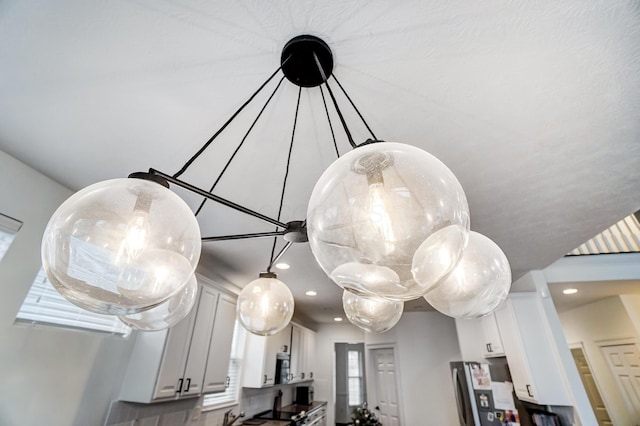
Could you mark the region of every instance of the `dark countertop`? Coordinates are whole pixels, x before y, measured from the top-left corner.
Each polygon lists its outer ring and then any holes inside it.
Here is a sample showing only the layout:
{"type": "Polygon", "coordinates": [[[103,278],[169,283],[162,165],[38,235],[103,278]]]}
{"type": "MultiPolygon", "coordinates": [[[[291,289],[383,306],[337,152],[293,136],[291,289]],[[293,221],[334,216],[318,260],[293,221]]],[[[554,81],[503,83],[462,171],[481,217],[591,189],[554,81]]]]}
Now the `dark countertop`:
{"type": "Polygon", "coordinates": [[[310,405],[302,405],[294,404],[283,407],[281,411],[299,413],[300,411],[304,411],[309,412],[321,407],[327,405],[327,401],[315,401],[310,405]]]}

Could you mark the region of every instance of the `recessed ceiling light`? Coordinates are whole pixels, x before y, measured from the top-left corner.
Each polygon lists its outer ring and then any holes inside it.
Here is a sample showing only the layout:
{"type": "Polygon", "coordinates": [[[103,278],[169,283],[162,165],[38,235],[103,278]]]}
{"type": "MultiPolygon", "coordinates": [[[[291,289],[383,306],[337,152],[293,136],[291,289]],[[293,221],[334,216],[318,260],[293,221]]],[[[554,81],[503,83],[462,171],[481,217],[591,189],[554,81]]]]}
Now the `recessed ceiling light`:
{"type": "Polygon", "coordinates": [[[568,288],[563,290],[563,293],[568,295],[570,294],[574,294],[578,292],[578,290],[574,288],[568,288]]]}
{"type": "Polygon", "coordinates": [[[290,265],[286,263],[278,263],[274,266],[277,268],[282,270],[286,270],[290,268],[290,265]]]}
{"type": "Polygon", "coordinates": [[[334,317],[334,321],[339,322],[340,322],[344,319],[341,317],[334,317]]]}
{"type": "Polygon", "coordinates": [[[310,291],[305,292],[305,295],[310,296],[316,296],[317,294],[317,292],[312,290],[308,290],[310,291]]]}

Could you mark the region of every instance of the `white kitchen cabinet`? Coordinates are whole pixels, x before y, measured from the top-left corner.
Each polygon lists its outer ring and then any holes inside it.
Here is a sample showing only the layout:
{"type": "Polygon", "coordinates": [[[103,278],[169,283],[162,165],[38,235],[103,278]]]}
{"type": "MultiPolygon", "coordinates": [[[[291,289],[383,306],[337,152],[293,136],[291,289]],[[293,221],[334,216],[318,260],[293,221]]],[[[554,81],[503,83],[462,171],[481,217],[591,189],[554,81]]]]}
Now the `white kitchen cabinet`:
{"type": "Polygon", "coordinates": [[[291,353],[291,361],[290,366],[292,378],[291,383],[301,382],[299,381],[309,380],[313,378],[313,372],[315,361],[315,332],[296,324],[292,324],[291,353]]]}
{"type": "Polygon", "coordinates": [[[503,345],[496,318],[494,312],[479,319],[481,326],[483,339],[484,337],[483,346],[484,354],[486,358],[503,356],[505,355],[503,345]]]}
{"type": "Polygon", "coordinates": [[[497,321],[517,397],[522,400],[542,405],[571,405],[571,398],[567,386],[563,380],[562,365],[554,345],[552,334],[540,301],[536,293],[512,293],[504,304],[496,313],[497,321]]]}
{"type": "Polygon", "coordinates": [[[236,299],[226,294],[220,294],[214,320],[214,324],[206,367],[202,393],[211,393],[224,391],[228,385],[228,376],[231,348],[233,337],[236,315],[236,299]]]}
{"type": "Polygon", "coordinates": [[[314,379],[314,374],[316,362],[316,333],[311,330],[305,329],[305,369],[305,377],[308,379],[314,379]]]}
{"type": "Polygon", "coordinates": [[[466,361],[481,361],[486,358],[505,356],[500,333],[497,324],[495,314],[492,313],[484,317],[476,319],[456,319],[456,326],[462,358],[466,361]]]}
{"type": "Polygon", "coordinates": [[[245,357],[243,377],[243,387],[254,388],[260,388],[274,386],[276,379],[275,378],[277,353],[290,353],[291,337],[292,326],[290,325],[284,329],[272,336],[259,336],[249,333],[247,339],[245,346],[245,357]]]}
{"type": "Polygon", "coordinates": [[[197,396],[204,392],[224,391],[229,362],[235,315],[235,299],[207,285],[200,285],[197,303],[188,316],[179,323],[169,329],[155,332],[139,332],[136,339],[120,394],[120,400],[145,403],[171,399],[197,396]]]}

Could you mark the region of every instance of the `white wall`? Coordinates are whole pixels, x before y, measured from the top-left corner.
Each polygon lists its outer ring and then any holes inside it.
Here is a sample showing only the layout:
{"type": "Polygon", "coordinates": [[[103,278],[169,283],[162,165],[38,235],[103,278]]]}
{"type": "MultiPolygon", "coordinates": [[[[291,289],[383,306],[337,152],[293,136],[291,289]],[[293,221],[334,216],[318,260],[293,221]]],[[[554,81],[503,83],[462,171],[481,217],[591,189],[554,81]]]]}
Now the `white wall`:
{"type": "Polygon", "coordinates": [[[582,344],[587,358],[610,416],[614,424],[619,425],[632,424],[632,419],[625,408],[622,395],[618,389],[615,380],[608,367],[597,342],[601,341],[632,338],[637,338],[636,330],[630,318],[620,297],[615,296],[559,314],[560,319],[567,341],[570,345],[577,344],[582,344]]]}
{"type": "Polygon", "coordinates": [[[23,225],[0,264],[0,375],[2,382],[0,389],[0,425],[100,425],[104,421],[109,404],[116,394],[126,366],[132,341],[94,333],[14,325],[15,317],[40,267],[40,244],[42,233],[50,216],[60,203],[70,195],[70,191],[0,151],[0,212],[22,221],[23,225]]]}
{"type": "MultiPolygon", "coordinates": [[[[402,404],[401,421],[404,426],[429,424],[458,426],[458,419],[450,370],[449,362],[461,360],[454,320],[436,312],[412,312],[405,313],[398,324],[388,332],[381,334],[366,334],[365,339],[366,346],[385,344],[396,344],[396,363],[398,367],[399,395],[402,404]]],[[[368,380],[368,389],[372,386],[372,380],[368,380]]]]}
{"type": "Polygon", "coordinates": [[[335,359],[334,347],[335,343],[360,343],[365,341],[364,332],[358,328],[350,324],[321,324],[317,330],[316,341],[316,372],[314,378],[314,399],[320,401],[327,401],[327,424],[331,425],[335,424],[334,363],[335,359]]]}

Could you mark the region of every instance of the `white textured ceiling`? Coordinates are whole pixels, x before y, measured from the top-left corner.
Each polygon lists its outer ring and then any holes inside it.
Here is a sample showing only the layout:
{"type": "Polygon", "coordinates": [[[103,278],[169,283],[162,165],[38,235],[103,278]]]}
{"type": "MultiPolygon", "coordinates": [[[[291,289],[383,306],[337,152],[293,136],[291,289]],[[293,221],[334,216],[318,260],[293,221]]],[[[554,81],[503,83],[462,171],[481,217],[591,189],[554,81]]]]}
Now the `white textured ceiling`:
{"type": "MultiPolygon", "coordinates": [[[[333,48],[335,72],[380,139],[417,145],[441,159],[459,177],[469,200],[473,229],[494,239],[508,255],[515,277],[546,266],[613,223],[640,208],[640,4],[636,1],[401,1],[201,1],[185,2],[149,0],[94,2],[60,0],[55,2],[0,2],[0,148],[72,189],[152,167],[173,174],[279,64],[280,50],[288,39],[304,33],[320,36],[333,48]]],[[[277,213],[295,105],[296,88],[289,85],[279,93],[221,181],[215,193],[271,216],[277,213]]],[[[282,220],[303,219],[314,182],[335,157],[318,91],[304,93],[282,220]]],[[[285,255],[292,268],[279,274],[296,295],[298,312],[315,321],[326,321],[341,312],[340,293],[313,261],[308,245],[297,245],[285,255]],[[302,294],[311,287],[321,294],[312,302],[302,294]]],[[[242,287],[268,265],[271,240],[206,243],[202,265],[210,274],[242,287]]],[[[241,117],[183,177],[198,186],[209,187],[252,120],[262,100],[241,117]]],[[[271,226],[210,203],[199,218],[204,235],[272,230],[271,226]]],[[[356,141],[368,137],[348,112],[356,141]]],[[[349,149],[344,137],[339,133],[341,153],[349,149]]]]}

